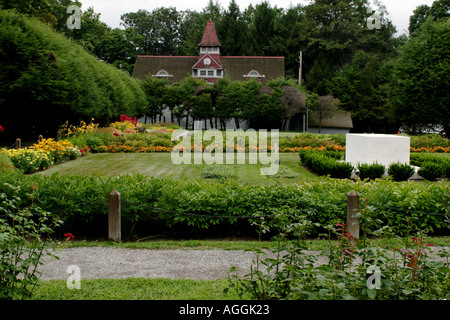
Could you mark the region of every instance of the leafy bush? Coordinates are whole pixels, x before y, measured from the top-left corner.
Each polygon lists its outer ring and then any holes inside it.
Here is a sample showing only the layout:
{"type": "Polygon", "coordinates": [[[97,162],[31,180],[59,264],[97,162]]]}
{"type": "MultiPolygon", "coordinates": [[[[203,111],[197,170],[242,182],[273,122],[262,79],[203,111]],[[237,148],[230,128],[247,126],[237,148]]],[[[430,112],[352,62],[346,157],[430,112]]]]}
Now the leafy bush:
{"type": "MultiPolygon", "coordinates": [[[[444,249],[439,251],[439,255],[445,262],[434,260],[429,254],[429,248],[433,244],[424,244],[421,237],[412,237],[412,243],[408,240],[406,248],[395,249],[372,247],[366,247],[364,239],[355,239],[344,224],[326,226],[330,233],[330,239],[339,238],[337,245],[330,244],[319,256],[308,253],[308,248],[304,240],[315,226],[306,216],[299,216],[287,208],[279,211],[275,218],[279,222],[269,227],[277,229],[277,246],[273,248],[270,253],[260,250],[255,250],[256,258],[249,272],[243,277],[238,276],[236,268],[230,268],[229,287],[223,291],[227,292],[231,287],[241,298],[264,300],[375,300],[407,300],[450,299],[449,252],[444,249]],[[318,260],[324,258],[322,263],[318,260]]],[[[380,230],[367,236],[378,235],[380,230]]]]}
{"type": "Polygon", "coordinates": [[[373,164],[358,164],[357,169],[357,174],[361,180],[363,180],[368,179],[373,180],[381,178],[384,174],[386,170],[384,166],[380,164],[375,163],[373,164]]]}
{"type": "Polygon", "coordinates": [[[427,180],[432,181],[445,175],[446,171],[444,167],[441,163],[431,162],[432,161],[428,161],[426,162],[422,162],[420,170],[419,168],[418,174],[427,180]]]}
{"type": "Polygon", "coordinates": [[[437,134],[425,134],[427,135],[412,136],[410,137],[411,141],[411,147],[414,148],[423,148],[444,147],[450,147],[450,140],[441,136],[437,134]]]}
{"type": "Polygon", "coordinates": [[[333,158],[335,153],[334,152],[326,154],[327,152],[317,151],[304,150],[300,152],[300,157],[302,164],[310,169],[314,172],[319,175],[329,175],[333,178],[344,179],[350,178],[353,171],[353,167],[350,163],[340,162],[333,158]]]}
{"type": "Polygon", "coordinates": [[[416,154],[418,153],[414,153],[410,155],[411,163],[411,164],[420,167],[422,166],[424,162],[431,162],[437,164],[438,164],[443,167],[444,173],[445,176],[450,177],[450,158],[446,158],[441,156],[437,156],[433,154],[426,154],[422,153],[416,154]]]}
{"type": "Polygon", "coordinates": [[[22,188],[16,187],[6,183],[2,183],[2,189],[6,189],[7,193],[0,192],[0,293],[0,299],[6,299],[13,300],[30,298],[33,290],[37,284],[41,272],[37,269],[44,255],[51,255],[49,250],[51,242],[45,239],[54,232],[52,231],[63,222],[59,219],[55,219],[48,213],[35,206],[32,213],[29,209],[17,209],[21,199],[19,195],[22,188]]]}
{"type": "Polygon", "coordinates": [[[395,163],[389,166],[388,170],[388,174],[393,177],[394,182],[395,181],[405,181],[412,177],[415,171],[413,167],[407,164],[395,163]]]}
{"type": "Polygon", "coordinates": [[[47,151],[28,149],[12,149],[8,150],[4,149],[0,152],[10,157],[9,158],[14,167],[22,171],[26,174],[34,173],[34,172],[47,169],[49,166],[53,164],[53,158],[51,154],[47,151]]]}

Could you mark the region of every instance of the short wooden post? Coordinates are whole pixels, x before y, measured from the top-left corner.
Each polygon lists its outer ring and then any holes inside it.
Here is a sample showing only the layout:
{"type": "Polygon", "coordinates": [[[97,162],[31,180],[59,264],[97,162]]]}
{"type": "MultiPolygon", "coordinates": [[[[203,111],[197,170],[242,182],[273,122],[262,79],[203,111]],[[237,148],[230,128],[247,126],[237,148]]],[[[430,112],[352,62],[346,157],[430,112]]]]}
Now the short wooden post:
{"type": "Polygon", "coordinates": [[[40,143],[43,139],[43,136],[41,135],[39,135],[38,140],[40,143]]]}
{"type": "Polygon", "coordinates": [[[356,191],[352,190],[347,195],[347,226],[348,230],[353,237],[357,239],[359,239],[360,227],[359,221],[357,217],[356,216],[360,211],[359,199],[360,199],[359,195],[356,191]]]}
{"type": "Polygon", "coordinates": [[[21,139],[19,138],[16,139],[15,148],[17,149],[21,149],[21,139]]]}
{"type": "Polygon", "coordinates": [[[114,189],[108,196],[108,237],[109,239],[117,242],[121,242],[121,206],[120,193],[114,189]]]}

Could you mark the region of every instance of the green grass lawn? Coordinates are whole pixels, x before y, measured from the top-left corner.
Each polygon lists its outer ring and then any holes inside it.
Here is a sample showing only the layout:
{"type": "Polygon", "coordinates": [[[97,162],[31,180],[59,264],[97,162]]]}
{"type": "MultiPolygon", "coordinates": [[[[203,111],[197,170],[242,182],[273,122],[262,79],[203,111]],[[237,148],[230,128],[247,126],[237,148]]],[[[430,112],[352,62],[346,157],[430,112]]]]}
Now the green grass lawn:
{"type": "Polygon", "coordinates": [[[239,300],[238,296],[232,289],[227,293],[222,292],[228,285],[228,280],[224,279],[216,280],[167,279],[127,278],[129,279],[91,279],[81,280],[81,289],[68,290],[66,280],[60,280],[40,281],[33,293],[32,299],[35,300],[239,300]]]}
{"type": "MultiPolygon", "coordinates": [[[[138,173],[149,176],[158,177],[167,177],[175,179],[190,179],[197,180],[202,179],[202,171],[209,165],[205,164],[194,164],[193,160],[191,164],[183,164],[177,165],[172,162],[171,153],[103,153],[101,154],[94,154],[72,161],[55,166],[36,174],[51,175],[55,173],[74,175],[95,175],[116,176],[120,175],[138,173]]],[[[317,179],[317,176],[308,171],[300,165],[299,156],[297,153],[279,153],[280,167],[294,173],[298,176],[294,178],[276,178],[265,176],[260,174],[260,170],[263,166],[267,167],[269,165],[255,164],[249,164],[247,159],[245,164],[225,165],[220,165],[234,171],[239,181],[243,183],[260,184],[283,183],[293,183],[301,181],[317,179]]]]}

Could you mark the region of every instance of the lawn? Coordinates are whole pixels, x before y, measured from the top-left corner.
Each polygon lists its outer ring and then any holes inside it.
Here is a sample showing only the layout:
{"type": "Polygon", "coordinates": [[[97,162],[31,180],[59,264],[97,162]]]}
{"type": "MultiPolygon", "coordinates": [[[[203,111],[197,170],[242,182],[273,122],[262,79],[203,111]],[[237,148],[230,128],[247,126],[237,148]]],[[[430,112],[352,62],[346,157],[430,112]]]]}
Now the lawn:
{"type": "MultiPolygon", "coordinates": [[[[167,177],[175,179],[191,179],[195,180],[202,179],[202,171],[209,165],[204,163],[200,164],[185,164],[177,165],[172,162],[171,153],[103,153],[101,154],[94,154],[52,167],[37,174],[50,175],[55,173],[73,175],[97,175],[114,176],[137,173],[149,176],[158,177],[167,177]]],[[[317,179],[317,176],[307,170],[300,165],[299,156],[297,153],[279,153],[280,167],[296,174],[296,178],[275,178],[262,175],[259,173],[261,168],[269,165],[255,164],[249,164],[247,159],[245,164],[225,165],[221,165],[229,170],[233,170],[239,181],[243,183],[259,184],[284,183],[293,183],[306,180],[312,180],[317,179]]]]}

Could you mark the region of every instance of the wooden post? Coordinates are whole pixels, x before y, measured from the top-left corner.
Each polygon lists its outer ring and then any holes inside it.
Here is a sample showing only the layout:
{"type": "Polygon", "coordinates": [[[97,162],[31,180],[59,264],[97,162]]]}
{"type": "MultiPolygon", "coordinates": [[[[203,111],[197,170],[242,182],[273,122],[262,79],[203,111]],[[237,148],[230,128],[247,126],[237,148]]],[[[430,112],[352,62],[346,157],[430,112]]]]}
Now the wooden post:
{"type": "Polygon", "coordinates": [[[347,195],[347,226],[348,230],[353,237],[357,239],[359,239],[359,232],[360,226],[358,218],[355,216],[360,212],[359,199],[359,195],[356,191],[352,190],[347,195]]]}
{"type": "Polygon", "coordinates": [[[15,148],[17,149],[21,149],[21,139],[19,138],[16,139],[15,148]]]}
{"type": "Polygon", "coordinates": [[[39,135],[38,140],[40,143],[43,139],[43,136],[41,135],[39,135]]]}
{"type": "Polygon", "coordinates": [[[108,237],[109,239],[117,242],[121,242],[121,206],[120,193],[114,189],[108,196],[108,237]]]}

